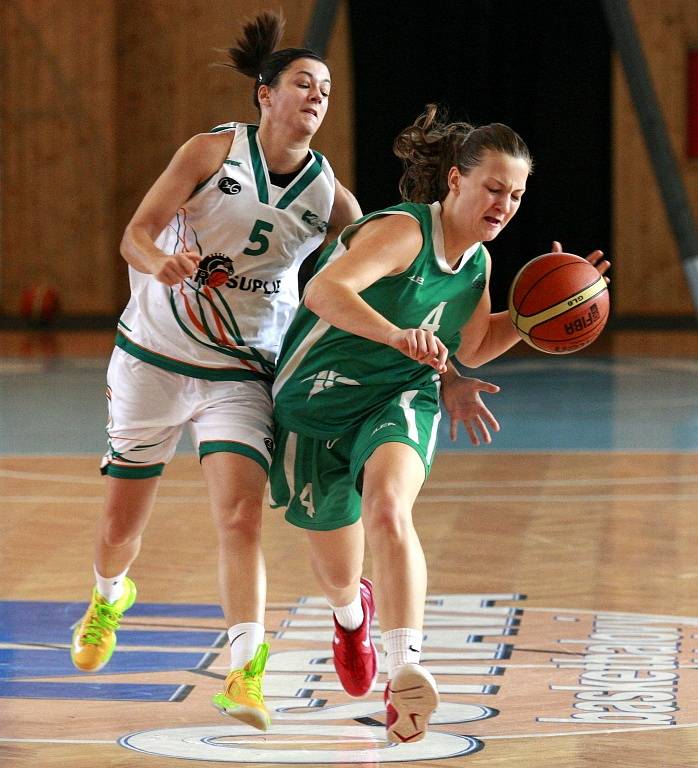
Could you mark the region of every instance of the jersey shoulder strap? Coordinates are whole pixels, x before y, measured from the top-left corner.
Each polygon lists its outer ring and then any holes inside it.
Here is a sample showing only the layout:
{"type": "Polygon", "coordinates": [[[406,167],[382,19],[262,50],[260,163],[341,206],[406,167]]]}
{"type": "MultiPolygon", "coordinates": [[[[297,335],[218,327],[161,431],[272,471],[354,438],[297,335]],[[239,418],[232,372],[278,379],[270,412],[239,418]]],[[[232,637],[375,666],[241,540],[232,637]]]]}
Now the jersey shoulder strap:
{"type": "Polygon", "coordinates": [[[352,238],[361,227],[367,222],[376,219],[391,215],[403,215],[417,220],[424,231],[427,226],[426,232],[430,233],[431,227],[430,209],[428,205],[419,203],[404,202],[399,204],[364,215],[354,223],[345,227],[338,239],[346,248],[352,238]]]}

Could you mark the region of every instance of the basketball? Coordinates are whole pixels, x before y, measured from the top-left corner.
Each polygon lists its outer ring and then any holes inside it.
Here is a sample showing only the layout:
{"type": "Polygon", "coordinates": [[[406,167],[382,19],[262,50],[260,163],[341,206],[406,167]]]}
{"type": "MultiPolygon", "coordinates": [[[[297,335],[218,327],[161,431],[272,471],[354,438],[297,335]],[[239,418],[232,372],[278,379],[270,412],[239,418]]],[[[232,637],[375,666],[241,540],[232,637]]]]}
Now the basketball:
{"type": "Polygon", "coordinates": [[[23,289],[20,299],[20,312],[23,318],[32,326],[49,326],[55,319],[59,310],[59,296],[57,290],[50,286],[38,285],[23,289]]]}
{"type": "Polygon", "coordinates": [[[573,254],[556,252],[542,255],[525,264],[518,272],[511,285],[508,302],[511,319],[521,338],[537,350],[552,354],[568,354],[579,350],[589,345],[600,335],[608,319],[610,302],[608,289],[604,278],[592,264],[585,259],[573,254]]]}

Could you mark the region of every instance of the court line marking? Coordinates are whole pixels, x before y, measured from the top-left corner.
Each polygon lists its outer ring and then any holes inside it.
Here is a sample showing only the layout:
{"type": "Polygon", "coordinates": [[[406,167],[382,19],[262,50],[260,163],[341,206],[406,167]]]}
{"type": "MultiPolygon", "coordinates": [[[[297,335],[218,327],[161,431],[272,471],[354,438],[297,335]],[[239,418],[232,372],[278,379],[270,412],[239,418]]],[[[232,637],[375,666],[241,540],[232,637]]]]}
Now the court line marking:
{"type": "Polygon", "coordinates": [[[68,739],[38,739],[22,738],[0,737],[0,742],[23,743],[36,743],[59,744],[109,744],[118,745],[118,740],[112,740],[68,739]]]}
{"type": "MultiPolygon", "coordinates": [[[[98,682],[104,682],[104,678],[113,677],[121,681],[142,678],[144,674],[189,673],[198,677],[201,672],[216,673],[208,676],[224,679],[229,671],[229,664],[216,664],[207,667],[203,670],[190,667],[173,668],[159,672],[106,672],[93,679],[98,682]]],[[[531,669],[573,671],[580,668],[571,665],[581,660],[582,652],[578,656],[570,656],[568,665],[557,662],[530,664],[518,663],[513,659],[493,660],[491,665],[509,670],[531,669]]],[[[54,682],[63,682],[67,680],[84,680],[84,675],[67,673],[68,674],[48,674],[39,676],[15,675],[11,680],[54,682]]],[[[441,672],[438,668],[434,669],[433,664],[444,663],[439,660],[432,662],[422,662],[426,669],[430,669],[441,682],[447,682],[452,677],[491,677],[491,675],[470,673],[452,674],[441,672]]],[[[310,683],[316,671],[290,672],[286,670],[267,670],[266,676],[290,676],[304,673],[310,683]]],[[[485,666],[485,659],[474,660],[464,659],[458,663],[465,668],[485,666]]],[[[172,647],[134,647],[133,650],[156,652],[172,651],[172,647]]],[[[697,664],[678,664],[670,666],[672,670],[683,670],[698,669],[697,664]]],[[[379,673],[383,680],[377,684],[387,683],[387,672],[380,667],[379,673]]],[[[210,649],[184,649],[184,652],[206,652],[210,649]]],[[[531,653],[531,651],[514,647],[512,651],[520,653],[531,653]]],[[[562,653],[562,650],[550,650],[547,654],[553,655],[562,653]]],[[[380,691],[374,691],[376,700],[382,700],[380,691]]],[[[273,703],[273,697],[266,698],[273,703]]],[[[121,653],[130,653],[130,649],[121,653]]],[[[318,650],[319,656],[323,654],[318,650]]]]}
{"type": "MultiPolygon", "coordinates": [[[[672,725],[648,726],[640,725],[630,728],[559,732],[548,733],[494,735],[479,734],[477,738],[485,742],[492,740],[507,740],[537,738],[549,738],[574,736],[607,735],[626,733],[640,733],[663,730],[674,730],[682,728],[693,728],[698,727],[698,723],[679,723],[672,725]]],[[[0,737],[0,742],[11,743],[75,744],[109,744],[118,745],[118,740],[98,740],[56,739],[36,739],[0,737]]],[[[292,743],[299,744],[305,743],[300,740],[292,743]]],[[[192,726],[192,730],[196,730],[196,726],[192,726]]],[[[259,743],[258,738],[254,743],[259,743]]]]}
{"type": "Polygon", "coordinates": [[[679,475],[671,477],[664,476],[660,477],[647,476],[643,477],[595,478],[584,478],[525,480],[477,481],[430,481],[426,487],[427,491],[430,487],[438,488],[466,488],[475,487],[479,488],[492,487],[523,487],[556,486],[568,487],[591,486],[632,485],[684,483],[698,483],[698,474],[694,475],[679,475]]]}
{"type": "Polygon", "coordinates": [[[698,727],[698,723],[679,723],[672,725],[650,726],[645,726],[639,725],[633,728],[626,728],[610,729],[587,731],[578,731],[551,733],[520,734],[502,735],[490,735],[480,734],[476,737],[486,743],[490,740],[507,740],[522,738],[544,738],[574,736],[603,735],[625,733],[635,733],[662,730],[674,730],[680,728],[691,728],[698,727]]]}
{"type": "MultiPolygon", "coordinates": [[[[105,499],[101,496],[83,496],[79,497],[71,496],[35,496],[28,495],[24,496],[8,496],[0,498],[0,504],[7,503],[12,503],[16,504],[25,503],[37,503],[54,505],[58,505],[66,503],[73,504],[102,504],[105,499]]],[[[196,503],[207,504],[207,498],[199,496],[191,496],[187,497],[177,496],[169,496],[159,495],[154,504],[158,505],[165,502],[169,504],[187,504],[191,505],[196,503]]]]}
{"type": "MultiPolygon", "coordinates": [[[[623,356],[619,358],[609,359],[599,358],[572,359],[556,361],[555,372],[566,373],[584,371],[599,371],[609,373],[624,373],[631,374],[636,377],[653,375],[668,370],[679,372],[692,372],[698,369],[698,362],[688,358],[637,358],[630,356],[623,356]]],[[[502,373],[513,373],[517,374],[533,372],[542,372],[549,373],[551,364],[547,358],[538,359],[522,359],[497,360],[491,361],[487,366],[487,371],[482,373],[488,376],[498,375],[502,373]]]]}
{"type": "MultiPolygon", "coordinates": [[[[53,474],[4,469],[0,468],[0,477],[11,479],[77,484],[90,485],[102,485],[105,480],[101,477],[95,477],[73,476],[61,474],[53,474]]],[[[195,480],[191,481],[166,480],[167,485],[181,487],[205,487],[204,481],[195,480]]]]}
{"type": "Polygon", "coordinates": [[[543,490],[540,494],[522,495],[515,494],[509,495],[480,494],[474,495],[431,495],[425,494],[418,497],[415,503],[454,503],[466,501],[509,502],[529,502],[552,503],[579,502],[597,503],[606,502],[632,502],[636,503],[647,502],[655,503],[660,502],[698,501],[698,494],[598,494],[576,495],[548,495],[543,490]]]}
{"type": "MultiPolygon", "coordinates": [[[[442,503],[446,504],[468,502],[527,503],[536,503],[557,504],[573,502],[595,503],[622,502],[628,503],[693,502],[698,501],[698,494],[662,494],[628,495],[618,494],[560,495],[553,496],[542,493],[531,495],[495,495],[487,494],[465,495],[425,495],[418,497],[415,503],[442,503]]],[[[8,496],[0,498],[0,504],[20,504],[24,503],[50,505],[73,504],[103,504],[103,496],[86,497],[25,495],[27,496],[8,496]]],[[[170,504],[207,504],[207,499],[199,496],[170,496],[160,495],[156,498],[155,505],[170,504]]]]}
{"type": "Polygon", "coordinates": [[[601,615],[615,617],[639,617],[653,621],[674,622],[698,626],[698,617],[692,616],[683,616],[663,614],[652,614],[612,610],[594,609],[588,609],[549,607],[539,607],[527,605],[523,603],[519,605],[523,611],[528,612],[556,613],[561,615],[570,614],[601,615]]]}
{"type": "MultiPolygon", "coordinates": [[[[507,487],[545,487],[558,486],[562,487],[611,486],[620,485],[624,486],[670,484],[689,484],[698,483],[698,474],[669,476],[657,476],[602,478],[593,477],[587,478],[554,479],[524,480],[478,481],[477,480],[449,481],[432,480],[428,482],[426,489],[507,487]]],[[[91,485],[102,485],[104,481],[101,477],[90,478],[60,474],[51,474],[0,468],[0,477],[23,480],[91,485]]],[[[201,488],[206,487],[204,480],[171,480],[164,478],[162,486],[201,488]]]]}

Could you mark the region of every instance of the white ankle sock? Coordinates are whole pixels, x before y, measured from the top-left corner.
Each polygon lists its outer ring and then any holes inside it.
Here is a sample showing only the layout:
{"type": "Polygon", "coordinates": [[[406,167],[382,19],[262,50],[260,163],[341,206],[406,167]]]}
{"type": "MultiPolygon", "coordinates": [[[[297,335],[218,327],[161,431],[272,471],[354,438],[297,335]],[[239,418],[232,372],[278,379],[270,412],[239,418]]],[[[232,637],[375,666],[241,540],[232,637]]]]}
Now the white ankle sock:
{"type": "Polygon", "coordinates": [[[330,605],[338,623],[345,629],[350,630],[354,630],[362,625],[364,618],[364,614],[361,599],[361,593],[358,589],[356,596],[352,602],[347,605],[339,607],[330,605]]]}
{"type": "Polygon", "coordinates": [[[410,628],[398,628],[382,633],[382,639],[383,647],[386,654],[388,678],[392,678],[397,667],[410,663],[419,665],[423,635],[421,630],[410,628]]]}
{"type": "Polygon", "coordinates": [[[95,565],[93,565],[94,572],[96,581],[97,591],[107,602],[112,603],[119,599],[124,594],[124,581],[128,572],[128,568],[118,575],[110,577],[105,577],[99,574],[95,565]]]}
{"type": "Polygon", "coordinates": [[[230,669],[241,669],[249,661],[253,658],[260,643],[264,642],[265,630],[264,625],[254,622],[235,624],[228,629],[228,634],[230,645],[230,669]]]}

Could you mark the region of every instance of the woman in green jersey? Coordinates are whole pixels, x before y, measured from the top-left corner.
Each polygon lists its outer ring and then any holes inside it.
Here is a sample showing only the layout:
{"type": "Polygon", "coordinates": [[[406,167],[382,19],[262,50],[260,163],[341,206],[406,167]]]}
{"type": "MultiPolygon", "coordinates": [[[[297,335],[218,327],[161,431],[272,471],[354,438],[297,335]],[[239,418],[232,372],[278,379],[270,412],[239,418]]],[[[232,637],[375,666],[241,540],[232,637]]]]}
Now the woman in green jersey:
{"type": "MultiPolygon", "coordinates": [[[[286,519],[308,531],[313,570],[335,614],[334,664],[349,695],[360,696],[370,692],[377,674],[376,654],[370,639],[370,623],[374,610],[372,582],[361,578],[364,553],[361,519],[373,557],[375,592],[390,681],[385,692],[389,741],[419,741],[439,700],[434,678],[419,662],[427,578],[424,554],[412,521],[412,507],[430,469],[436,443],[441,385],[448,405],[449,391],[459,392],[452,356],[466,367],[476,367],[502,354],[520,340],[506,312],[492,313],[488,287],[492,262],[484,244],[494,239],[518,211],[533,163],[526,145],[512,129],[498,123],[479,127],[442,121],[434,104],[397,138],[393,149],[406,165],[401,182],[402,204],[362,217],[325,250],[283,343],[274,388],[277,441],[271,476],[273,502],[286,508],[286,519]]],[[[474,407],[462,413],[470,433],[484,425],[483,412],[474,407]]],[[[603,274],[609,265],[596,250],[588,258],[603,274]]]]}

